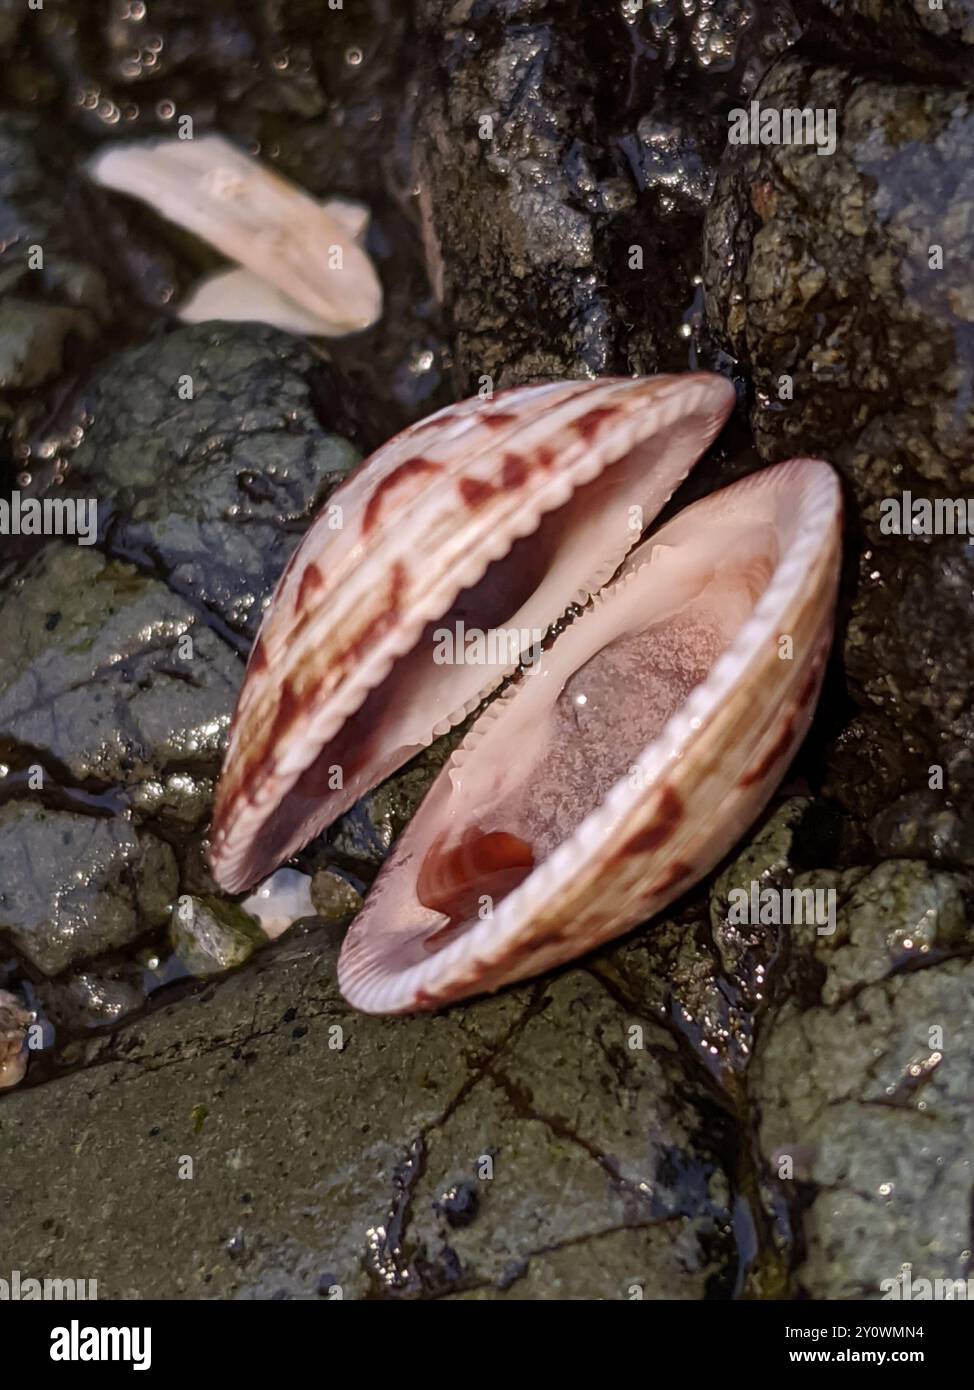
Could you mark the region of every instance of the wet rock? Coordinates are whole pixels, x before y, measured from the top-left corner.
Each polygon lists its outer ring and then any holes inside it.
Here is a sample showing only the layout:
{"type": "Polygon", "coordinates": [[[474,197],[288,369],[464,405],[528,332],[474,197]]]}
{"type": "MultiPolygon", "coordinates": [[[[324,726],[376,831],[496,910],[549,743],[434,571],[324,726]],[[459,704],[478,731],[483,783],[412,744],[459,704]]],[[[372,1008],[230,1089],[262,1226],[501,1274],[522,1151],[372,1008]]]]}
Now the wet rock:
{"type": "Polygon", "coordinates": [[[425,240],[432,281],[449,306],[455,330],[456,393],[536,378],[685,368],[689,344],[679,328],[695,297],[700,225],[726,135],[726,103],[750,90],[763,68],[799,31],[786,4],[760,23],[755,8],[719,3],[642,7],[600,1],[582,6],[449,3],[445,0],[421,0],[417,19],[432,60],[416,128],[425,240]],[[695,75],[684,89],[662,79],[675,69],[695,75]]]}
{"type": "Polygon", "coordinates": [[[815,0],[804,15],[813,34],[820,35],[854,62],[876,63],[933,78],[953,77],[971,80],[974,76],[974,6],[970,0],[921,0],[917,3],[890,6],[879,0],[815,0]]]}
{"type": "Polygon", "coordinates": [[[451,1185],[434,1203],[434,1210],[445,1218],[449,1226],[457,1228],[469,1225],[476,1217],[479,1211],[480,1201],[476,1186],[471,1180],[464,1180],[451,1185]]]}
{"type": "Polygon", "coordinates": [[[764,107],[805,106],[837,111],[838,142],[834,155],[821,155],[812,144],[730,146],[707,222],[705,268],[708,314],[753,373],[756,401],[751,421],[763,456],[780,457],[811,445],[835,459],[853,483],[862,506],[901,490],[911,476],[950,490],[974,479],[970,458],[974,411],[968,389],[972,348],[966,307],[967,267],[974,245],[972,150],[974,143],[974,107],[962,91],[867,80],[841,68],[822,68],[788,57],[773,69],[756,94],[764,107]],[[932,268],[934,244],[943,249],[943,269],[932,268]],[[784,376],[793,382],[793,400],[780,392],[784,376]]]}
{"type": "Polygon", "coordinates": [[[17,1085],[25,1077],[28,1061],[27,1028],[33,1020],[33,1014],[24,1008],[19,998],[9,991],[0,989],[0,1090],[17,1085]]]}
{"type": "Polygon", "coordinates": [[[911,968],[924,963],[926,957],[940,958],[963,944],[967,934],[964,895],[967,883],[961,876],[933,872],[922,860],[886,862],[871,870],[857,869],[833,873],[821,870],[795,877],[795,888],[834,892],[837,909],[834,931],[818,926],[810,931],[807,922],[794,925],[791,938],[805,946],[816,946],[815,937],[828,937],[828,945],[816,953],[827,969],[821,985],[821,1001],[831,1007],[850,997],[860,986],[884,979],[895,970],[911,968]]]}
{"type": "MultiPolygon", "coordinates": [[[[961,882],[951,875],[931,874],[926,865],[904,861],[858,872],[850,894],[840,898],[838,931],[833,937],[796,934],[790,973],[805,979],[806,1001],[787,994],[760,1039],[749,1083],[760,1118],[760,1144],[774,1184],[790,1199],[800,1226],[804,1258],[797,1272],[797,1291],[814,1298],[878,1298],[906,1262],[916,1278],[965,1278],[970,1272],[971,1141],[972,1029],[968,1002],[972,969],[961,916],[961,882]],[[820,992],[807,994],[815,960],[820,992]]],[[[810,874],[809,881],[837,886],[835,880],[810,874]]]]}
{"type": "Polygon", "coordinates": [[[354,914],[362,906],[363,896],[346,875],[335,869],[325,869],[315,873],[311,887],[311,896],[316,913],[326,921],[336,921],[354,914]]]}
{"type": "MultiPolygon", "coordinates": [[[[248,13],[228,0],[217,0],[203,12],[186,0],[159,0],[144,14],[108,10],[85,0],[68,15],[56,11],[39,16],[38,48],[74,97],[70,114],[76,124],[93,133],[108,136],[134,129],[143,131],[172,129],[180,114],[208,124],[216,117],[253,135],[255,117],[263,111],[280,117],[316,115],[325,107],[325,96],[312,65],[307,39],[315,27],[302,14],[303,7],[289,3],[248,13]]],[[[322,13],[327,24],[328,7],[322,13]]]]}
{"type": "Polygon", "coordinates": [[[5,1248],[24,1269],[44,1258],[89,1269],[103,1295],[319,1298],[322,1279],[345,1296],[411,1297],[427,1293],[500,1294],[553,1298],[562,1290],[626,1299],[636,1281],[646,1297],[726,1291],[733,1261],[726,1179],[717,1149],[725,1139],[724,1122],[692,1080],[669,1038],[650,1024],[643,1052],[628,1049],[629,1013],[583,971],[567,973],[549,989],[529,987],[434,1016],[392,1020],[349,1014],[333,982],[338,942],[327,931],[283,940],[219,985],[96,1039],[88,1068],[50,1085],[9,1094],[0,1108],[0,1135],[19,1161],[6,1172],[5,1248]],[[466,1225],[453,1226],[433,1202],[461,1181],[473,1184],[480,1200],[466,1225]],[[138,1252],[161,1224],[173,1232],[166,1261],[147,1263],[138,1252]],[[69,1174],[56,1155],[60,1133],[72,1133],[78,1162],[69,1174]],[[181,1154],[193,1157],[193,1180],[174,1180],[181,1154]],[[493,1177],[477,1167],[481,1156],[492,1158],[493,1177]]]}
{"type": "Polygon", "coordinates": [[[34,114],[6,112],[0,122],[0,206],[2,289],[7,292],[15,286],[19,295],[29,290],[38,303],[53,300],[85,317],[90,328],[106,323],[111,313],[107,279],[92,260],[91,245],[86,245],[84,224],[65,215],[65,185],[72,184],[70,158],[78,149],[63,133],[34,114]]]}
{"type": "Polygon", "coordinates": [[[851,485],[850,549],[859,551],[858,583],[843,644],[850,689],[862,713],[834,751],[829,787],[846,809],[868,820],[899,796],[933,785],[933,768],[940,768],[943,802],[968,799],[973,789],[970,663],[955,634],[966,629],[970,615],[971,553],[963,538],[897,535],[884,522],[884,498],[960,496],[974,485],[974,407],[970,387],[974,371],[967,270],[974,252],[974,107],[966,93],[945,87],[885,82],[787,57],[772,70],[756,94],[764,107],[807,107],[837,111],[838,144],[832,156],[801,145],[738,146],[729,148],[706,224],[705,270],[708,315],[754,378],[752,421],[759,450],[766,459],[806,454],[832,458],[851,485]]]}
{"type": "MultiPolygon", "coordinates": [[[[427,39],[444,48],[443,65],[456,56],[448,88],[432,93],[421,114],[420,151],[427,255],[434,285],[449,304],[457,332],[457,391],[467,395],[483,375],[496,385],[531,377],[593,374],[607,360],[609,323],[594,277],[594,229],[590,210],[577,204],[565,162],[572,146],[585,161],[585,140],[594,118],[584,78],[576,87],[567,74],[581,72],[573,53],[576,40],[566,33],[559,37],[552,23],[521,23],[499,31],[488,14],[488,33],[479,32],[469,5],[458,15],[446,4],[430,3],[419,7],[427,39]],[[535,304],[535,314],[524,313],[527,301],[535,304]]],[[[633,202],[631,185],[622,196],[633,202]]]]}
{"type": "Polygon", "coordinates": [[[757,1061],[753,1087],[763,1115],[760,1141],[774,1171],[785,1156],[800,1154],[799,1178],[815,1186],[802,1220],[807,1253],[798,1273],[799,1290],[813,1298],[878,1298],[883,1280],[896,1278],[905,1264],[919,1277],[966,1277],[970,1271],[970,1149],[971,1025],[967,1004],[971,970],[961,961],[869,986],[836,1011],[785,1011],[757,1061]],[[939,1028],[947,1042],[939,1046],[939,1028]]]}
{"type": "Polygon", "coordinates": [[[73,334],[77,334],[81,341],[90,340],[95,333],[91,320],[78,310],[22,301],[10,297],[0,300],[0,389],[13,388],[20,390],[34,388],[57,377],[62,368],[66,340],[73,334]]]}
{"type": "Polygon", "coordinates": [[[265,944],[266,938],[257,921],[235,904],[213,897],[206,898],[182,895],[173,910],[170,928],[171,941],[174,951],[190,974],[202,978],[222,973],[243,964],[257,950],[265,944]]]}
{"type": "Polygon", "coordinates": [[[37,989],[46,1014],[56,1026],[76,1032],[112,1025],[144,1006],[146,996],[137,965],[119,968],[115,972],[82,970],[42,984],[37,989]]]}
{"type": "Polygon", "coordinates": [[[974,865],[974,827],[969,810],[945,806],[940,795],[929,790],[900,798],[877,814],[870,826],[870,833],[877,852],[881,857],[920,857],[935,861],[974,865]]]}
{"type": "MultiPolygon", "coordinates": [[[[170,772],[215,776],[241,672],[241,662],[189,604],[159,582],[87,548],[52,541],[37,554],[0,595],[0,644],[9,655],[0,674],[0,738],[9,749],[7,760],[20,780],[33,766],[42,768],[42,783],[109,789],[137,788],[170,772]]],[[[199,802],[191,785],[184,809],[199,802]]],[[[180,789],[170,785],[170,795],[178,801],[180,789]]]]}
{"type": "MultiPolygon", "coordinates": [[[[974,549],[960,537],[890,538],[867,549],[860,558],[860,583],[846,631],[843,652],[852,694],[867,711],[867,746],[877,750],[874,778],[883,778],[865,805],[866,813],[880,815],[893,797],[920,788],[930,808],[948,814],[952,803],[969,804],[974,784],[974,712],[972,708],[972,670],[965,642],[958,638],[970,626],[974,583],[974,549]]],[[[851,805],[863,797],[852,778],[851,805]]],[[[838,793],[845,802],[850,793],[837,784],[838,793]]]]}
{"type": "Polygon", "coordinates": [[[182,771],[169,773],[160,777],[151,777],[126,791],[126,799],[133,810],[141,819],[160,820],[181,830],[190,830],[201,823],[209,813],[215,789],[215,775],[195,775],[189,772],[182,771]]]}
{"type": "Polygon", "coordinates": [[[168,583],[239,633],[254,637],[265,600],[314,512],[358,459],[350,444],[322,429],[316,416],[312,381],[316,360],[308,347],[288,334],[256,326],[205,324],[183,329],[120,356],[101,376],[87,406],[94,421],[72,460],[71,483],[74,492],[99,497],[102,532],[109,553],[152,569],[168,583]]]}
{"type": "Polygon", "coordinates": [[[516,1034],[492,1060],[486,1081],[426,1138],[421,1175],[412,1190],[410,1234],[417,1246],[412,1265],[422,1270],[423,1286],[450,1281],[444,1251],[453,1252],[460,1288],[507,1285],[512,1260],[525,1275],[533,1260],[571,1242],[590,1241],[595,1252],[604,1238],[624,1227],[643,1232],[629,1242],[629,1258],[642,1251],[638,1264],[586,1262],[588,1297],[625,1298],[634,1279],[643,1284],[643,1297],[661,1297],[668,1280],[686,1297],[703,1297],[709,1283],[715,1293],[727,1276],[728,1185],[719,1156],[721,1124],[716,1118],[704,1134],[701,1111],[680,1091],[687,1072],[670,1036],[652,1021],[641,1025],[638,1047],[633,1047],[632,1021],[600,983],[579,971],[537,989],[538,1007],[527,1014],[516,1034]],[[476,1215],[463,1224],[450,1220],[441,1195],[458,1183],[472,1183],[478,1197],[476,1215]],[[559,1194],[572,1192],[571,1212],[564,1208],[559,1194]]]}
{"type": "MultiPolygon", "coordinates": [[[[211,891],[198,834],[208,812],[247,644],[268,594],[316,506],[356,458],[348,444],[323,432],[314,413],[313,356],[295,340],[268,330],[206,326],[174,333],[160,343],[124,354],[104,373],[89,402],[95,418],[70,480],[76,494],[98,500],[103,551],[55,540],[8,568],[8,583],[0,595],[0,638],[12,654],[0,677],[0,751],[4,759],[2,789],[8,797],[30,793],[40,812],[65,817],[78,836],[93,838],[83,900],[45,925],[42,876],[29,894],[7,899],[9,926],[20,951],[48,974],[139,939],[166,923],[176,890],[174,854],[149,835],[140,842],[127,812],[177,838],[187,890],[211,891]],[[140,844],[158,847],[165,860],[165,901],[144,910],[140,844]],[[192,379],[192,399],[179,399],[179,367],[192,379]]],[[[73,1029],[117,1021],[142,999],[99,973],[100,984],[54,1001],[53,1011],[73,1029]]],[[[194,962],[202,974],[226,967],[249,953],[227,947],[194,962]]],[[[62,883],[45,848],[52,870],[51,893],[62,883]]]]}
{"type": "Polygon", "coordinates": [[[0,852],[7,867],[0,902],[0,931],[28,962],[45,975],[55,975],[74,963],[130,943],[148,929],[161,925],[168,917],[170,901],[176,890],[176,863],[170,847],[150,834],[138,833],[124,817],[107,818],[49,810],[19,799],[0,808],[0,852]]]}
{"type": "Polygon", "coordinates": [[[734,1092],[751,1059],[757,1026],[767,1004],[776,962],[789,928],[779,923],[737,922],[730,910],[731,893],[740,892],[790,889],[796,882],[804,855],[822,850],[824,843],[820,809],[807,798],[793,797],[776,807],[710,887],[709,906],[702,890],[692,894],[686,904],[609,950],[595,968],[617,981],[629,997],[637,999],[660,1020],[673,1020],[714,1075],[734,1092]]]}
{"type": "MultiPolygon", "coordinates": [[[[0,416],[7,439],[20,462],[27,462],[42,430],[68,434],[71,424],[59,420],[63,391],[59,384],[63,373],[75,376],[108,347],[108,336],[121,311],[125,297],[110,289],[110,276],[100,262],[102,241],[95,233],[76,169],[80,149],[65,132],[63,121],[42,115],[36,87],[27,99],[33,110],[0,115],[0,416]]],[[[30,60],[17,58],[8,66],[30,85],[30,60]]],[[[38,22],[33,14],[27,29],[35,32],[38,22]]],[[[130,305],[128,313],[138,320],[138,313],[130,305]]]]}

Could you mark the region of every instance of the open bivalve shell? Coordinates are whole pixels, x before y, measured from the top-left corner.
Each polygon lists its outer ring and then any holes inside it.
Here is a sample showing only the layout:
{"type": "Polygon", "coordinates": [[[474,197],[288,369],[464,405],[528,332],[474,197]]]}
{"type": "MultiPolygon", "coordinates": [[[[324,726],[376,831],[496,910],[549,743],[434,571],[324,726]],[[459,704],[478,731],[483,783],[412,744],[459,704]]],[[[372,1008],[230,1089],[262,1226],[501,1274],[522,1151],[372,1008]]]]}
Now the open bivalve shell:
{"type": "Polygon", "coordinates": [[[690,506],[635,550],[640,535],[719,431],[734,402],[733,388],[719,376],[689,375],[531,386],[450,407],[384,445],[332,497],[284,573],[255,644],[234,721],[213,821],[212,862],[218,882],[233,892],[263,876],[430,740],[470,713],[528,652],[519,675],[473,724],[392,852],[344,943],[338,977],[347,1000],[368,1012],[406,1012],[489,990],[579,955],[656,912],[712,868],[762,809],[808,728],[830,644],[840,551],[841,502],[837,478],[827,463],[800,459],[764,471],[690,506]],[[537,638],[572,609],[572,621],[542,648],[537,638]],[[512,633],[521,652],[489,639],[512,633]]]}

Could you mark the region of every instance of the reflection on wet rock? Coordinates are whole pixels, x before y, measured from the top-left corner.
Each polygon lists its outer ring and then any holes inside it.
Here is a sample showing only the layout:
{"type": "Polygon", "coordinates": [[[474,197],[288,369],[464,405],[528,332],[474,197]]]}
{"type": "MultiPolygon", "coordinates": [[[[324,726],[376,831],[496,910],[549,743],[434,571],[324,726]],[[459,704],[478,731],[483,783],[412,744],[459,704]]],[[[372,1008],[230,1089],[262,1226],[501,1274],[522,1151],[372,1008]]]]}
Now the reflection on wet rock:
{"type": "Polygon", "coordinates": [[[173,332],[161,341],[124,353],[101,375],[89,401],[93,423],[72,461],[70,484],[75,493],[99,497],[107,552],[146,567],[239,633],[252,639],[266,598],[313,513],[358,459],[346,441],[323,430],[317,419],[313,386],[315,358],[305,344],[271,328],[207,324],[173,332]]]}
{"type": "Polygon", "coordinates": [[[0,934],[43,975],[55,975],[74,963],[133,942],[148,929],[163,925],[176,887],[176,863],[170,846],[146,832],[138,833],[124,817],[103,818],[48,810],[20,799],[0,807],[0,853],[7,868],[0,898],[0,934]]]}

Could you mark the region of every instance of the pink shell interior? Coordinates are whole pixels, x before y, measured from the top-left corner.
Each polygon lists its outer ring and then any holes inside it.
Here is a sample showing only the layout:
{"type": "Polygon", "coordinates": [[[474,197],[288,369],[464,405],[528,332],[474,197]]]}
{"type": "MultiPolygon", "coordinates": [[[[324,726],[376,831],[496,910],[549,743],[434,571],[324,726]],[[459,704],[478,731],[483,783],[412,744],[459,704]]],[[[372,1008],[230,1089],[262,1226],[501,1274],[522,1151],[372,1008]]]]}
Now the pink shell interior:
{"type": "MultiPolygon", "coordinates": [[[[445,768],[397,845],[347,938],[339,971],[343,993],[357,1007],[376,1012],[424,1007],[501,983],[581,953],[590,943],[569,928],[541,962],[532,956],[532,915],[545,913],[557,896],[549,865],[569,874],[613,875],[633,807],[658,794],[693,747],[701,769],[714,757],[710,795],[688,808],[693,833],[705,847],[691,862],[693,871],[657,897],[653,911],[709,870],[753,819],[779,779],[811,716],[828,640],[837,561],[822,568],[823,557],[838,556],[839,491],[832,469],[819,461],[797,461],[760,472],[687,508],[632,554],[620,579],[556,640],[536,666],[484,713],[445,768]],[[783,681],[801,688],[794,717],[783,698],[787,686],[747,680],[752,662],[774,651],[788,606],[802,601],[801,581],[817,570],[822,574],[808,599],[820,611],[814,642],[781,667],[783,681]],[[707,750],[707,717],[721,702],[733,702],[743,725],[769,726],[769,745],[749,768],[746,752],[707,750]]],[[[644,916],[645,896],[628,919],[605,910],[601,926],[612,936],[644,916]]],[[[665,884],[674,847],[660,840],[657,875],[665,884]]]]}

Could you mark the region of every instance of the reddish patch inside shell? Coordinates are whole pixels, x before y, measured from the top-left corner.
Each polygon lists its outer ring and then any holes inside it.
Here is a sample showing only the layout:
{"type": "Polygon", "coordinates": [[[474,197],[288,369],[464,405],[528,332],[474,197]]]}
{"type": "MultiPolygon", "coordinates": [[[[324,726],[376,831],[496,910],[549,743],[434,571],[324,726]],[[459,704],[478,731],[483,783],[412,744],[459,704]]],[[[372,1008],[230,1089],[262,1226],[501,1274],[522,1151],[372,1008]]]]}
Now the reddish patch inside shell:
{"type": "Polygon", "coordinates": [[[497,830],[486,833],[475,827],[469,827],[462,836],[459,844],[448,850],[442,838],[427,851],[417,879],[417,898],[425,906],[449,918],[448,926],[427,940],[428,945],[457,925],[474,916],[485,902],[499,900],[525,879],[535,864],[533,847],[524,840],[505,831],[497,830]]]}
{"type": "MultiPolygon", "coordinates": [[[[399,872],[389,920],[413,921],[413,930],[390,935],[387,945],[400,969],[454,941],[465,918],[469,926],[497,906],[597,809],[620,778],[637,775],[638,758],[711,671],[756,606],[779,561],[777,533],[769,525],[742,532],[732,515],[696,532],[679,517],[629,558],[621,579],[572,625],[483,717],[413,823],[408,862],[417,869],[399,872]]],[[[658,814],[649,826],[620,839],[619,854],[657,852],[664,856],[660,884],[675,884],[689,875],[692,865],[665,862],[667,841],[680,829],[683,813],[678,795],[665,788],[658,814]]]]}

